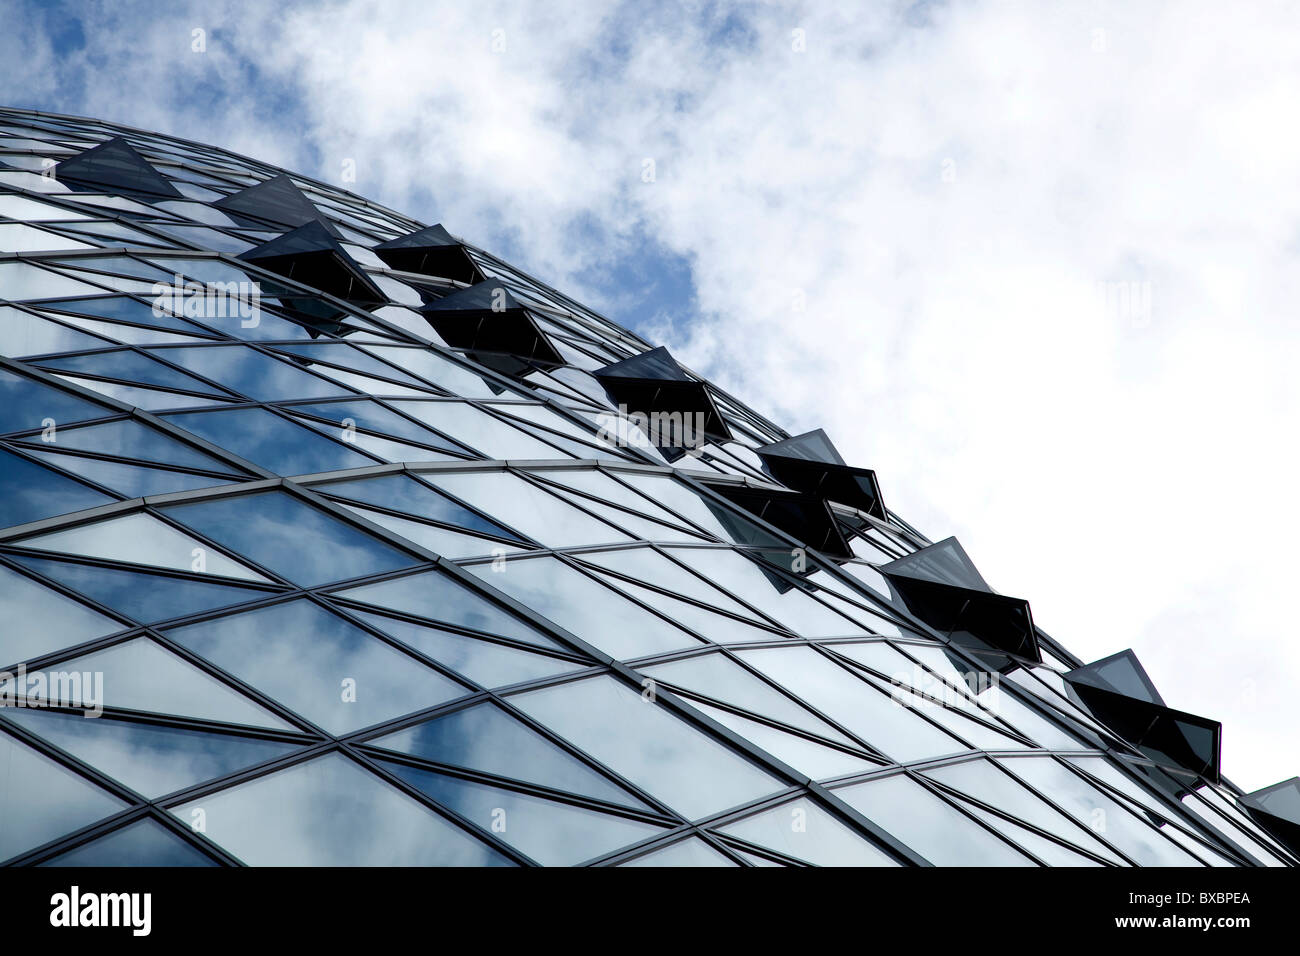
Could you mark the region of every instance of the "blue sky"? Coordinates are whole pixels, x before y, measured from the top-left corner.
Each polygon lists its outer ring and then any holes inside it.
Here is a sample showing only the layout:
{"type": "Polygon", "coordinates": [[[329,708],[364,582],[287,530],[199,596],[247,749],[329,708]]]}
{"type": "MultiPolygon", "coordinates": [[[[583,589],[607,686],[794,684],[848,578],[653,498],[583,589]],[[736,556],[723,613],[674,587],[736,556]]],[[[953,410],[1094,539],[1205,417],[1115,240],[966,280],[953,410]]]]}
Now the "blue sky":
{"type": "Polygon", "coordinates": [[[9,3],[0,37],[0,98],[14,106],[86,114],[224,146],[340,185],[471,239],[636,329],[792,431],[824,426],[850,462],[877,469],[888,504],[935,539],[956,533],[996,589],[1031,599],[1039,623],[1086,660],[1134,647],[1171,705],[1224,720],[1224,769],[1250,789],[1298,772],[1300,649],[1289,633],[1300,511],[1291,504],[1300,385],[1296,382],[1300,137],[1288,120],[1300,95],[1300,63],[1293,50],[1300,11],[1283,5],[1096,1],[1082,5],[786,3],[573,4],[562,18],[540,3],[340,0],[327,4],[9,3]],[[349,159],[358,181],[340,180],[349,159]]]}

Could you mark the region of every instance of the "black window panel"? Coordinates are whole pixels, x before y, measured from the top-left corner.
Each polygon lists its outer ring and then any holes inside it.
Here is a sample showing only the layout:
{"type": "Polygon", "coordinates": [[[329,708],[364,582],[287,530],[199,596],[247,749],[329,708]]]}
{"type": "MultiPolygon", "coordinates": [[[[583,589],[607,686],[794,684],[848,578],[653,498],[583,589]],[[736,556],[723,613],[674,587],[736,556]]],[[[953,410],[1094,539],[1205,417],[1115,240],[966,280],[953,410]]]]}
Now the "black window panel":
{"type": "Polygon", "coordinates": [[[54,170],[56,178],[75,191],[116,193],[147,201],[166,199],[184,199],[183,195],[141,156],[124,138],[117,137],[59,163],[54,170]]]}
{"type": "Polygon", "coordinates": [[[1164,705],[1131,651],[1125,651],[1096,663],[1075,669],[1064,675],[1072,695],[1109,729],[1157,762],[1183,768],[1217,783],[1219,779],[1221,724],[1216,721],[1175,710],[1164,705]],[[1137,688],[1141,696],[1133,696],[1118,688],[1137,688]]]}
{"type": "Polygon", "coordinates": [[[330,234],[320,221],[312,221],[243,253],[239,257],[285,277],[320,290],[335,297],[364,306],[380,305],[388,298],[370,281],[365,272],[330,234]]]}
{"type": "MultiPolygon", "coordinates": [[[[530,315],[499,280],[491,279],[433,301],[419,310],[448,345],[476,353],[502,353],[548,366],[564,364],[564,360],[530,315]]],[[[515,362],[502,369],[512,375],[531,367],[527,362],[515,362]]]]}
{"type": "Polygon", "coordinates": [[[730,502],[813,548],[829,556],[851,559],[853,554],[825,501],[815,496],[796,492],[753,488],[746,486],[719,483],[707,485],[730,502]]]}
{"type": "Polygon", "coordinates": [[[878,482],[872,470],[847,466],[823,429],[819,429],[787,439],[754,449],[772,477],[789,487],[844,504],[883,520],[887,518],[878,482]]]}
{"type": "MultiPolygon", "coordinates": [[[[1021,658],[1042,661],[1028,601],[1022,599],[901,576],[890,576],[890,583],[910,612],[924,623],[961,644],[980,650],[991,649],[1021,658]]],[[[997,658],[981,655],[985,663],[994,663],[997,658]]],[[[995,669],[1004,670],[1008,662],[995,669]]]]}
{"type": "Polygon", "coordinates": [[[312,221],[319,221],[333,236],[339,236],[338,230],[324,218],[320,211],[284,173],[266,181],[244,189],[214,203],[215,207],[224,211],[242,224],[261,229],[270,226],[277,229],[292,229],[312,221]]]}
{"type": "Polygon", "coordinates": [[[463,244],[454,239],[440,223],[373,246],[374,252],[393,269],[436,276],[473,285],[484,281],[485,276],[469,256],[463,244]]]}

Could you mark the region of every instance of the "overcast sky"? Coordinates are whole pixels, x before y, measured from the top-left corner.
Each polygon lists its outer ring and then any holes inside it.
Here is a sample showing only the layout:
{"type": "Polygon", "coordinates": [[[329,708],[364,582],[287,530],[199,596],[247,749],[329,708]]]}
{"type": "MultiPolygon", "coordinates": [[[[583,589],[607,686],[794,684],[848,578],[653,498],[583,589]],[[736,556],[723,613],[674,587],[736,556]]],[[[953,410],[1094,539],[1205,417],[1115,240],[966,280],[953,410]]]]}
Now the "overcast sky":
{"type": "Polygon", "coordinates": [[[792,432],[824,426],[850,463],[876,469],[887,504],[934,539],[956,534],[996,590],[1030,599],[1038,623],[1086,661],[1132,646],[1171,706],[1224,721],[1224,772],[1248,791],[1300,773],[1300,651],[1294,638],[1299,510],[1295,503],[1300,216],[1300,6],[1244,3],[902,4],[558,4],[360,0],[322,5],[6,3],[0,22],[0,99],[9,105],[88,115],[214,143],[344,186],[487,247],[643,334],[792,432]]]}

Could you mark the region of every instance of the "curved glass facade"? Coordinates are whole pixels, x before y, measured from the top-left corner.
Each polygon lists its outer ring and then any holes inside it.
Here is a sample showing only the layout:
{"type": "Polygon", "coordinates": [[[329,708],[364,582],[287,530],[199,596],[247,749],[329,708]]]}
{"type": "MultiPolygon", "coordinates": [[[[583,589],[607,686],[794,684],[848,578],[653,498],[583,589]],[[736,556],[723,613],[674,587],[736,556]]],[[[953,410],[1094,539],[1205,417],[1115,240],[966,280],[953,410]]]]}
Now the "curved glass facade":
{"type": "Polygon", "coordinates": [[[1085,665],[1032,623],[1028,602],[992,593],[956,541],[933,543],[884,506],[889,482],[843,462],[823,433],[793,437],[648,343],[490,254],[351,193],[214,148],[91,120],[0,109],[0,780],[0,862],[47,865],[1293,865],[1297,860],[1218,769],[1218,724],[1168,709],[1133,658],[1085,665]]]}

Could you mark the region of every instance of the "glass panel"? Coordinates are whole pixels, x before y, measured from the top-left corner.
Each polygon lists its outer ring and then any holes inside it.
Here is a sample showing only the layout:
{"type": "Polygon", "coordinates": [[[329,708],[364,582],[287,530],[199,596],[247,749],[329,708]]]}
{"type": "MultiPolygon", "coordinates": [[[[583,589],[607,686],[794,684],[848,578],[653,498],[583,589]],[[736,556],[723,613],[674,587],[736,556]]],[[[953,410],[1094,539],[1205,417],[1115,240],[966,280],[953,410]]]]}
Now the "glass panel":
{"type": "Polygon", "coordinates": [[[690,701],[694,707],[799,772],[814,780],[821,780],[879,769],[879,765],[758,722],[697,701],[690,701]]]}
{"type": "Polygon", "coordinates": [[[963,800],[962,805],[965,810],[1049,866],[1058,867],[1099,867],[1103,864],[1075,852],[1038,834],[963,800]]]}
{"type": "Polygon", "coordinates": [[[718,614],[707,608],[679,600],[673,596],[597,572],[598,578],[607,584],[655,609],[679,626],[690,629],[700,636],[714,643],[725,644],[769,641],[785,637],[783,633],[761,628],[725,615],[718,614]]]}
{"type": "Polygon", "coordinates": [[[88,720],[80,714],[14,708],[8,715],[11,720],[150,799],[284,755],[298,746],[283,742],[201,732],[103,717],[88,720]]]}
{"type": "Polygon", "coordinates": [[[1125,865],[1124,861],[1093,837],[1091,833],[1045,803],[1020,783],[986,759],[926,770],[925,775],[946,784],[1004,812],[1014,815],[1042,829],[1058,835],[1118,865],[1125,865]]]}
{"type": "Polygon", "coordinates": [[[14,301],[95,294],[103,290],[63,275],[54,273],[25,262],[11,261],[0,264],[0,287],[5,298],[14,301]]]}
{"type": "Polygon", "coordinates": [[[510,860],[339,754],[330,754],[189,802],[171,810],[181,820],[192,827],[201,819],[207,836],[251,866],[463,866],[512,865],[510,860]]]}
{"type": "Polygon", "coordinates": [[[414,442],[448,449],[472,457],[473,453],[468,449],[372,401],[354,401],[288,406],[287,411],[312,415],[343,427],[346,421],[350,419],[356,428],[414,442]]]}
{"type": "Polygon", "coordinates": [[[697,639],[664,620],[639,607],[593,579],[554,558],[520,559],[506,560],[503,571],[495,572],[492,565],[477,565],[466,568],[538,613],[548,618],[586,642],[617,659],[624,659],[700,645],[697,639]]]}
{"type": "Polygon", "coordinates": [[[94,452],[122,458],[239,475],[244,474],[232,465],[197,450],[131,418],[101,424],[64,429],[57,431],[57,444],[59,448],[94,452]]]}
{"type": "Polygon", "coordinates": [[[0,566],[0,619],[11,623],[0,631],[0,666],[30,659],[121,630],[124,625],[7,567],[0,566]]]}
{"type": "Polygon", "coordinates": [[[42,558],[13,556],[14,561],[136,621],[147,623],[179,617],[266,597],[267,591],[138,572],[104,568],[42,558]]]}
{"type": "Polygon", "coordinates": [[[175,424],[247,460],[282,475],[308,474],[375,465],[376,461],[314,431],[260,408],[243,408],[207,413],[184,413],[166,416],[175,424]]]}
{"type": "Polygon", "coordinates": [[[708,654],[641,668],[642,672],[683,688],[843,744],[852,744],[850,739],[747,670],[721,654],[708,654]]]}
{"type": "Polygon", "coordinates": [[[347,395],[348,391],[326,380],[244,345],[223,345],[217,346],[165,348],[151,350],[157,355],[194,371],[239,393],[261,401],[273,401],[347,395]]]}
{"type": "MultiPolygon", "coordinates": [[[[104,417],[114,413],[112,409],[0,368],[0,433],[34,429],[46,429],[48,434],[49,420],[53,420],[58,426],[81,420],[104,417]]],[[[59,434],[57,430],[53,433],[57,441],[59,434]]]]}
{"type": "Polygon", "coordinates": [[[168,514],[228,549],[249,556],[257,563],[306,587],[346,578],[374,574],[416,564],[418,559],[338,520],[285,492],[273,492],[239,497],[196,502],[166,508],[168,514]]]}
{"type": "Polygon", "coordinates": [[[270,583],[265,577],[145,513],[139,513],[75,527],[30,538],[17,539],[14,543],[24,547],[116,561],[270,583]]]}
{"type": "Polygon", "coordinates": [[[781,789],[783,784],[725,746],[610,677],[597,677],[512,696],[511,702],[618,773],[693,819],[714,813],[781,789]]]}
{"type": "Polygon", "coordinates": [[[368,742],[374,746],[451,765],[484,772],[641,809],[648,809],[646,805],[494,704],[479,704],[368,742]]]}
{"type": "Polygon", "coordinates": [[[898,866],[893,859],[828,812],[805,799],[798,799],[721,828],[721,832],[728,833],[757,845],[769,848],[800,860],[820,866],[898,866]]]}
{"type": "Polygon", "coordinates": [[[809,704],[892,758],[904,762],[966,751],[961,743],[882,694],[871,690],[868,685],[812,648],[804,647],[745,650],[737,652],[741,658],[793,692],[809,704]]]}
{"type": "Polygon", "coordinates": [[[456,395],[467,397],[494,397],[497,393],[483,378],[428,349],[390,346],[368,345],[365,350],[456,395]]]}
{"type": "Polygon", "coordinates": [[[71,513],[111,502],[116,500],[40,465],[6,451],[0,451],[0,527],[10,527],[60,514],[71,513]]]}
{"type": "Polygon", "coordinates": [[[350,610],[351,614],[430,657],[452,670],[485,687],[491,688],[548,677],[578,669],[584,665],[536,654],[499,644],[362,611],[350,610]]]}
{"type": "Polygon", "coordinates": [[[466,688],[304,598],[290,602],[168,631],[167,636],[339,736],[414,711],[438,705],[469,692],[466,688]]]}
{"type": "MultiPolygon", "coordinates": [[[[125,808],[126,804],[75,773],[0,731],[0,861],[41,845],[125,808]]],[[[16,711],[5,709],[1,713],[8,714],[16,711]]]]}
{"type": "Polygon", "coordinates": [[[722,867],[738,865],[706,842],[696,837],[692,837],[619,865],[629,867],[722,867]]]}
{"type": "Polygon", "coordinates": [[[132,350],[118,350],[40,360],[43,366],[72,373],[118,379],[135,384],[171,390],[198,392],[220,398],[229,398],[224,393],[192,376],[174,370],[146,356],[132,350]]]}
{"type": "Polygon", "coordinates": [[[108,341],[100,340],[93,345],[85,345],[80,348],[104,347],[115,342],[127,344],[151,344],[200,342],[205,340],[195,335],[181,334],[166,332],[153,328],[145,328],[129,325],[112,323],[80,316],[61,316],[62,321],[105,337],[108,341]]]}
{"type": "Polygon", "coordinates": [[[335,592],[338,596],[381,607],[549,648],[564,649],[562,645],[449,576],[437,571],[429,571],[335,592]]]}
{"type": "Polygon", "coordinates": [[[839,789],[833,792],[888,832],[937,866],[1032,866],[1032,861],[907,777],[901,774],[839,789]]]}
{"type": "Polygon", "coordinates": [[[29,448],[27,453],[39,460],[106,487],[128,498],[135,498],[210,487],[238,479],[210,477],[175,471],[142,467],[119,462],[87,458],[78,456],[37,451],[29,448]]]}
{"type": "Polygon", "coordinates": [[[1110,797],[1094,787],[1056,761],[1049,758],[1003,759],[999,763],[1099,834],[1141,865],[1160,866],[1196,866],[1197,861],[1110,797]]]}
{"type": "Polygon", "coordinates": [[[297,729],[239,692],[145,637],[141,637],[55,665],[53,669],[102,674],[104,696],[101,703],[108,707],[180,716],[204,720],[291,731],[297,729]]]}
{"type": "Polygon", "coordinates": [[[492,515],[543,544],[556,547],[568,547],[586,544],[628,542],[632,536],[585,514],[516,475],[505,471],[456,474],[437,473],[424,476],[426,481],[449,492],[472,506],[492,515]]]}
{"type": "Polygon", "coordinates": [[[181,867],[217,865],[213,860],[154,820],[144,819],[128,825],[40,864],[47,867],[129,867],[148,866],[181,867]]]}
{"type": "Polygon", "coordinates": [[[582,560],[625,575],[635,581],[653,585],[672,593],[686,596],[712,607],[718,608],[748,619],[759,620],[751,611],[728,595],[714,587],[701,578],[655,551],[646,548],[593,552],[580,555],[582,560]]]}
{"type": "Polygon", "coordinates": [[[71,384],[85,388],[128,405],[149,411],[220,406],[225,403],[215,399],[198,397],[150,388],[131,386],[81,377],[57,371],[58,377],[71,384]]]}
{"type": "MultiPolygon", "coordinates": [[[[380,361],[365,351],[343,343],[310,343],[306,344],[278,345],[276,349],[316,363],[328,363],[346,370],[363,373],[368,376],[376,376],[426,388],[425,384],[396,368],[380,361]]],[[[356,403],[371,407],[394,418],[399,417],[370,403],[356,403]]],[[[328,367],[323,367],[318,370],[326,374],[333,374],[338,370],[328,367]]],[[[392,385],[384,386],[391,389],[392,385]]]]}
{"type": "Polygon", "coordinates": [[[510,425],[465,402],[449,401],[394,401],[389,404],[483,454],[486,458],[501,460],[545,460],[572,457],[510,425]]]}
{"type": "Polygon", "coordinates": [[[414,520],[397,517],[369,509],[345,505],[351,512],[403,537],[407,540],[444,557],[455,559],[514,553],[522,550],[516,547],[504,545],[497,541],[460,533],[414,520]]]}
{"type": "Polygon", "coordinates": [[[662,827],[484,785],[385,761],[390,770],[440,803],[454,810],[473,823],[489,831],[543,865],[564,866],[577,864],[663,832],[662,827]]]}
{"type": "Polygon", "coordinates": [[[0,354],[16,357],[107,347],[110,343],[105,340],[85,334],[10,306],[1,306],[0,311],[0,354]]]}
{"type": "Polygon", "coordinates": [[[867,635],[864,629],[813,600],[796,588],[791,588],[782,593],[759,565],[735,552],[719,549],[692,549],[670,548],[669,553],[678,560],[701,573],[705,578],[755,607],[795,633],[807,637],[821,637],[867,635]]]}
{"type": "Polygon", "coordinates": [[[457,504],[420,481],[406,475],[387,475],[376,478],[316,485],[313,489],[319,492],[404,512],[414,517],[450,524],[470,530],[522,541],[502,526],[457,504]]]}

